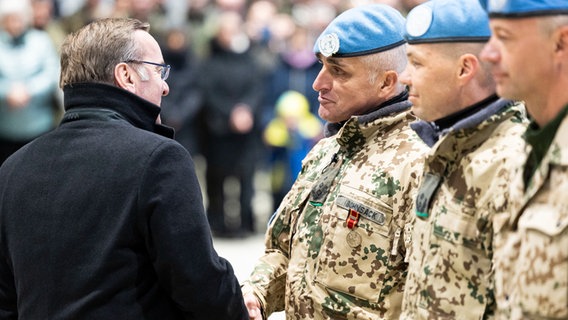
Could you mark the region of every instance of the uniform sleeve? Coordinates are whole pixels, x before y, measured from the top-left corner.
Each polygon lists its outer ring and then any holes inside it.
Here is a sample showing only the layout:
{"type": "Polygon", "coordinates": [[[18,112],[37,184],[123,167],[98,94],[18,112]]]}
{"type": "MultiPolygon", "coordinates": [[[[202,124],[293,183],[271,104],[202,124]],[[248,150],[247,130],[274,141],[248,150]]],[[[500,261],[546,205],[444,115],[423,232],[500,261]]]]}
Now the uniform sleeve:
{"type": "Polygon", "coordinates": [[[305,158],[302,171],[270,220],[265,239],[265,253],[257,262],[250,276],[244,283],[243,292],[253,291],[260,300],[264,311],[267,316],[275,312],[284,310],[285,304],[285,295],[286,279],[288,270],[291,244],[298,218],[307,201],[313,183],[309,176],[311,159],[320,153],[320,146],[316,145],[305,158]]]}
{"type": "Polygon", "coordinates": [[[187,318],[195,319],[224,320],[248,319],[248,314],[244,305],[242,295],[238,281],[229,262],[218,256],[213,247],[210,231],[204,209],[199,185],[189,153],[173,140],[159,147],[150,158],[140,191],[141,227],[145,229],[146,243],[161,285],[185,314],[187,318]]]}
{"type": "Polygon", "coordinates": [[[265,314],[269,316],[270,314],[284,309],[284,296],[286,281],[286,277],[289,260],[289,247],[291,235],[291,226],[292,224],[289,204],[286,197],[279,209],[275,212],[267,231],[265,240],[266,244],[265,253],[257,262],[248,280],[244,282],[243,292],[253,291],[260,300],[265,314]]]}
{"type": "Polygon", "coordinates": [[[415,202],[418,192],[419,186],[423,177],[424,161],[428,148],[413,132],[409,131],[409,135],[408,142],[401,143],[398,149],[399,154],[404,158],[401,162],[396,175],[400,182],[401,189],[395,194],[395,198],[393,202],[393,215],[396,226],[395,235],[395,242],[393,245],[393,254],[396,249],[404,256],[405,263],[409,261],[412,246],[414,222],[416,217],[415,210],[415,202]]]}

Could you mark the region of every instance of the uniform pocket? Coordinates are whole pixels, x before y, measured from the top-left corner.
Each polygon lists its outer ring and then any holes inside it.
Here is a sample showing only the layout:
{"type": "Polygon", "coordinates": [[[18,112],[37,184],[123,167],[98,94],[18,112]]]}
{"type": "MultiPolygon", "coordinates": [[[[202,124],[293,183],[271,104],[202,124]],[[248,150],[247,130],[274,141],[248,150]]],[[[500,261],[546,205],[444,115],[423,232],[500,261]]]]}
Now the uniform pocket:
{"type": "Polygon", "coordinates": [[[548,204],[538,204],[529,206],[524,212],[519,221],[519,229],[524,229],[528,232],[534,232],[546,238],[553,238],[558,236],[565,232],[568,227],[568,215],[565,210],[563,213],[560,209],[548,204]]]}
{"type": "Polygon", "coordinates": [[[488,222],[485,217],[476,216],[476,208],[466,205],[455,200],[445,203],[443,208],[438,212],[434,214],[434,225],[433,234],[439,238],[449,242],[454,245],[467,247],[476,250],[482,250],[483,246],[481,236],[487,230],[488,222]]]}
{"type": "Polygon", "coordinates": [[[538,203],[527,206],[519,220],[518,227],[521,240],[521,245],[519,255],[519,262],[517,266],[518,280],[517,286],[519,293],[519,302],[525,312],[531,315],[555,319],[568,317],[568,209],[566,205],[562,206],[548,203],[538,203]]]}
{"type": "Polygon", "coordinates": [[[491,272],[492,262],[487,247],[492,236],[492,229],[482,213],[467,205],[462,201],[458,201],[447,196],[450,200],[434,206],[431,217],[434,221],[428,244],[420,247],[424,248],[423,257],[424,264],[419,272],[424,276],[426,285],[422,285],[419,305],[435,312],[440,312],[438,316],[447,315],[456,312],[465,318],[472,317],[483,313],[487,305],[493,303],[491,272]]]}
{"type": "MultiPolygon", "coordinates": [[[[366,300],[374,303],[378,302],[382,294],[388,293],[395,286],[387,286],[386,283],[396,281],[400,277],[395,270],[390,270],[392,265],[391,248],[392,244],[390,228],[392,216],[392,209],[374,196],[346,186],[341,186],[340,191],[331,210],[326,237],[323,242],[316,269],[316,281],[328,289],[348,294],[357,298],[366,300]],[[353,213],[353,209],[358,215],[356,223],[349,228],[348,219],[353,219],[353,213]]],[[[395,258],[402,262],[403,257],[400,255],[395,258]]]]}

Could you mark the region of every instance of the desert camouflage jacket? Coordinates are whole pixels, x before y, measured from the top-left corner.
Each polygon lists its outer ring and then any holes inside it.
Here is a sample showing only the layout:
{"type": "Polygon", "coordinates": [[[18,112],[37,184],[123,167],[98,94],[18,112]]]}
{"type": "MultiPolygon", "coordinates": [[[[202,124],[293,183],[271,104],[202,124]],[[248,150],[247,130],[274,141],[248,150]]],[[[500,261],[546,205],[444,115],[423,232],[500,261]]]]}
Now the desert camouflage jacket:
{"type": "Polygon", "coordinates": [[[492,276],[492,239],[493,231],[492,220],[494,213],[506,210],[510,204],[507,191],[512,173],[509,169],[521,167],[524,156],[524,142],[522,135],[526,129],[527,122],[523,106],[501,99],[491,103],[476,113],[458,122],[440,138],[432,148],[425,161],[424,173],[416,202],[416,219],[412,241],[408,277],[404,295],[402,319],[486,319],[492,316],[495,306],[492,276]]]}
{"type": "Polygon", "coordinates": [[[517,175],[512,187],[511,198],[519,200],[511,212],[500,214],[494,218],[495,238],[494,242],[495,258],[496,297],[498,308],[498,319],[568,319],[568,146],[568,118],[564,118],[551,145],[527,187],[525,192],[522,172],[517,175]]]}
{"type": "Polygon", "coordinates": [[[320,140],[304,160],[303,167],[294,185],[283,201],[269,224],[266,240],[266,253],[260,260],[244,287],[252,288],[260,299],[267,315],[285,309],[287,319],[393,319],[398,317],[407,270],[405,232],[409,226],[418,179],[421,175],[422,161],[427,148],[408,126],[416,118],[409,112],[410,102],[404,101],[380,109],[374,113],[349,119],[334,136],[320,140]]]}

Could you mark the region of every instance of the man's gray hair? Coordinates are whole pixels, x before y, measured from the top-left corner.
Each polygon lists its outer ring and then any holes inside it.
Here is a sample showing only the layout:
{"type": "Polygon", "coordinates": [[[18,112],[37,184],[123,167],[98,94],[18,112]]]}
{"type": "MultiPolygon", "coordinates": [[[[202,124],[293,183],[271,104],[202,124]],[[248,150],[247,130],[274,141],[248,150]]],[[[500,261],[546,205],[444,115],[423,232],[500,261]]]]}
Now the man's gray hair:
{"type": "MultiPolygon", "coordinates": [[[[361,56],[361,60],[367,67],[369,74],[369,83],[373,84],[379,75],[390,70],[394,71],[398,74],[402,73],[406,67],[407,62],[406,49],[407,45],[405,44],[382,52],[361,56]]],[[[403,84],[400,88],[404,88],[403,84]]]]}
{"type": "Polygon", "coordinates": [[[543,17],[540,21],[540,26],[545,35],[549,35],[553,33],[557,28],[564,26],[568,26],[568,15],[564,14],[560,15],[555,15],[543,17]]]}

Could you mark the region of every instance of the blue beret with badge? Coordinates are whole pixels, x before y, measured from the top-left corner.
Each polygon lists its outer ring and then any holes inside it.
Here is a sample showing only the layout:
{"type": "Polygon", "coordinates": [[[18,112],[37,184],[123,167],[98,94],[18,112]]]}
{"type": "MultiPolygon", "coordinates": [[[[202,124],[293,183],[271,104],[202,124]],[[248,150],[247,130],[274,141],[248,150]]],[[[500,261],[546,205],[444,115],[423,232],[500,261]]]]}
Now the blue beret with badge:
{"type": "Polygon", "coordinates": [[[403,16],[395,9],[390,6],[381,4],[370,4],[355,7],[347,10],[339,15],[329,24],[316,41],[313,50],[315,54],[320,53],[324,56],[343,57],[351,57],[365,55],[385,51],[401,45],[405,43],[403,35],[405,20],[403,16]]]}
{"type": "Polygon", "coordinates": [[[523,17],[547,15],[568,14],[568,0],[479,0],[483,8],[486,10],[490,17],[507,17],[511,18],[518,17],[523,17]]]}
{"type": "Polygon", "coordinates": [[[481,6],[478,0],[431,0],[414,7],[408,14],[406,20],[405,37],[409,44],[450,42],[487,42],[491,35],[488,16],[481,6]]]}

